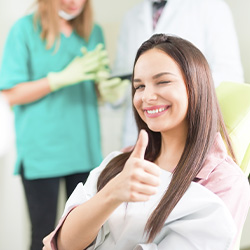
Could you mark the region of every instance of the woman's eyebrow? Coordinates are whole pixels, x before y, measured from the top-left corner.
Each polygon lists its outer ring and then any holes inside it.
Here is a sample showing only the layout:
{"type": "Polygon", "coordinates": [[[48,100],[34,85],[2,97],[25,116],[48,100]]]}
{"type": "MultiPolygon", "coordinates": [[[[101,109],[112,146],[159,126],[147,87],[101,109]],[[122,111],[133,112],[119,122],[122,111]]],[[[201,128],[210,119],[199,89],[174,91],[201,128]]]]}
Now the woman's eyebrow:
{"type": "Polygon", "coordinates": [[[153,76],[153,77],[151,78],[156,79],[162,76],[163,75],[175,75],[175,74],[168,72],[162,72],[160,73],[159,73],[153,76]]]}
{"type": "MultiPolygon", "coordinates": [[[[162,76],[163,75],[171,75],[175,76],[175,74],[168,72],[162,72],[160,73],[159,73],[153,76],[152,79],[156,79],[162,76]]],[[[135,78],[134,77],[133,82],[140,82],[143,81],[139,78],[135,78]]]]}
{"type": "Polygon", "coordinates": [[[141,82],[141,79],[133,79],[133,82],[141,82]]]}

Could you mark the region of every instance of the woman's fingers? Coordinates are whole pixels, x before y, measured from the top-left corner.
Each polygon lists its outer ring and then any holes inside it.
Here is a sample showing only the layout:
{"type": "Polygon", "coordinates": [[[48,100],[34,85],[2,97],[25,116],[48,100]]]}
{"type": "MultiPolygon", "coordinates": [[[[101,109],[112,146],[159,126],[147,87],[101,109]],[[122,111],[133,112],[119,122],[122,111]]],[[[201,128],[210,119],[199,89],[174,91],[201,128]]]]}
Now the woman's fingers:
{"type": "Polygon", "coordinates": [[[151,196],[152,195],[147,195],[143,193],[133,192],[132,192],[130,196],[130,200],[128,201],[133,202],[144,202],[149,200],[151,196]]]}
{"type": "Polygon", "coordinates": [[[160,177],[159,179],[160,174],[160,170],[158,166],[150,162],[148,162],[144,160],[140,167],[135,168],[133,172],[132,173],[132,178],[137,181],[144,184],[152,186],[159,186],[160,182],[160,177]]]}
{"type": "Polygon", "coordinates": [[[131,192],[136,192],[142,194],[144,194],[150,196],[156,194],[157,190],[157,186],[152,186],[142,183],[136,182],[135,184],[134,182],[132,186],[131,184],[131,192]]]}
{"type": "Polygon", "coordinates": [[[109,186],[112,186],[113,194],[116,200],[120,200],[120,201],[125,202],[134,201],[132,202],[141,201],[145,201],[149,199],[153,195],[157,193],[157,188],[160,184],[160,174],[161,172],[159,166],[151,162],[144,159],[144,157],[148,143],[148,136],[146,130],[141,130],[140,134],[137,142],[132,153],[126,163],[121,173],[115,178],[111,182],[109,186]]]}

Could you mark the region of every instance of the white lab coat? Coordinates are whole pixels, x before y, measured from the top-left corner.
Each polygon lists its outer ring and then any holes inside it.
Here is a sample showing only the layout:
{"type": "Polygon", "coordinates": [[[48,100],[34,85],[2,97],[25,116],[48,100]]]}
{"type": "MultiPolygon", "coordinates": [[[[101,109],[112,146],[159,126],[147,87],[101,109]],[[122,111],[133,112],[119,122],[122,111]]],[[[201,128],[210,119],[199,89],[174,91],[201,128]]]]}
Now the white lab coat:
{"type": "MultiPolygon", "coordinates": [[[[134,60],[137,50],[142,43],[156,33],[163,33],[176,35],[188,40],[201,50],[207,59],[212,71],[215,86],[217,86],[223,81],[231,81],[244,82],[243,72],[237,38],[231,13],[229,8],[223,0],[168,0],[166,5],[154,30],[153,31],[152,12],[152,0],[144,0],[127,13],[123,21],[120,31],[117,47],[117,53],[113,69],[114,75],[118,75],[131,74],[133,67],[134,60]]],[[[125,118],[125,124],[123,146],[128,146],[134,144],[137,136],[131,109],[131,100],[129,100],[125,118]]]]}
{"type": "MultiPolygon", "coordinates": [[[[153,243],[146,244],[146,238],[144,234],[144,228],[149,217],[161,198],[170,182],[172,177],[171,173],[161,169],[161,184],[156,195],[152,196],[148,202],[136,202],[124,203],[117,208],[100,230],[94,244],[86,249],[89,250],[105,250],[109,249],[116,250],[164,250],[168,249],[173,250],[224,250],[229,249],[236,232],[236,227],[230,212],[221,199],[213,193],[198,183],[192,183],[184,195],[178,203],[167,219],[161,232],[158,234],[153,243]]],[[[114,152],[108,155],[100,166],[92,171],[85,185],[79,184],[76,188],[67,202],[63,216],[64,218],[72,208],[87,201],[96,194],[96,184],[99,174],[110,160],[120,152],[114,152]]]]}

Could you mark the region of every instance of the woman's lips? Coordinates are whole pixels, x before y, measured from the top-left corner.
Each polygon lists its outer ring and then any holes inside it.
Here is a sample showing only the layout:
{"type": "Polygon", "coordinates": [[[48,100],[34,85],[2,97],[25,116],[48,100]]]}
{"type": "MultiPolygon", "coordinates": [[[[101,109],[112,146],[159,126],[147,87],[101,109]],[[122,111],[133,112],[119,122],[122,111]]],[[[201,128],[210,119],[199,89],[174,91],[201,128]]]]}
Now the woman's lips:
{"type": "Polygon", "coordinates": [[[164,106],[159,106],[155,107],[145,108],[142,110],[145,112],[146,116],[151,118],[153,117],[157,117],[163,114],[170,106],[166,106],[166,105],[164,106]]]}

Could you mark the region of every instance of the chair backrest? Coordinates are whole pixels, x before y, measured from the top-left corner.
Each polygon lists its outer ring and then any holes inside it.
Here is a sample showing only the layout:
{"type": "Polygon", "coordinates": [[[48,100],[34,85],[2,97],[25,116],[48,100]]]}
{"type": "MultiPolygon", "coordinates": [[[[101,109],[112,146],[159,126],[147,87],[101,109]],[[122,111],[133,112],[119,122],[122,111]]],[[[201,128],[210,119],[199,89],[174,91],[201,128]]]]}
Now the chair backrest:
{"type": "Polygon", "coordinates": [[[225,123],[235,152],[238,163],[241,168],[246,175],[249,176],[250,170],[250,84],[245,83],[223,82],[216,89],[216,91],[219,103],[225,123]]]}
{"type": "MultiPolygon", "coordinates": [[[[232,144],[239,165],[246,176],[249,176],[250,168],[250,84],[244,83],[222,82],[216,89],[217,96],[222,113],[232,144]]],[[[237,241],[234,247],[234,250],[240,250],[240,242],[242,231],[239,234],[237,241]]]]}

